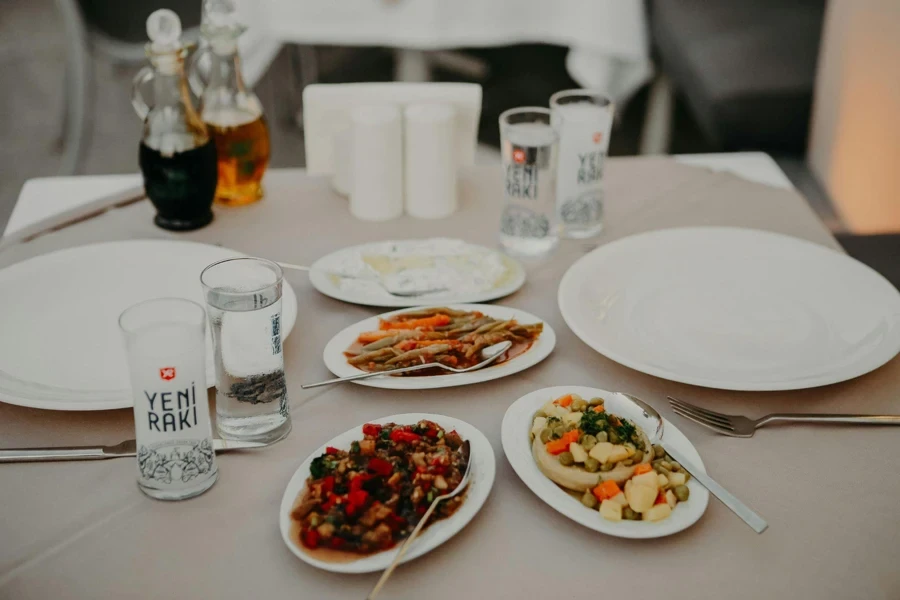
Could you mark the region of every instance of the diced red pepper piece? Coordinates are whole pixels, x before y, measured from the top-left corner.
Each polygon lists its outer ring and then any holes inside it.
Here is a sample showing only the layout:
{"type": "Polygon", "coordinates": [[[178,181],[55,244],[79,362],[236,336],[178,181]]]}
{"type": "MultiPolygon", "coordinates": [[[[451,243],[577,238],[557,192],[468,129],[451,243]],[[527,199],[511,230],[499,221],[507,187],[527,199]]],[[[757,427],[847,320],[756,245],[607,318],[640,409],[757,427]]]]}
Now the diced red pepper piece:
{"type": "Polygon", "coordinates": [[[325,451],[327,455],[335,455],[339,453],[339,449],[332,447],[328,446],[325,451]]]}
{"type": "Polygon", "coordinates": [[[363,425],[362,430],[363,434],[369,436],[378,436],[383,429],[382,425],[368,423],[363,425]]]}
{"type": "Polygon", "coordinates": [[[320,537],[317,531],[313,529],[310,529],[303,533],[303,544],[307,547],[313,549],[317,548],[319,541],[320,537]]]}
{"type": "Polygon", "coordinates": [[[420,505],[416,508],[416,512],[418,516],[424,515],[427,509],[425,505],[420,505]]]}
{"type": "Polygon", "coordinates": [[[333,549],[340,549],[342,545],[343,541],[342,539],[337,536],[333,536],[329,541],[329,546],[333,549]]]}
{"type": "Polygon", "coordinates": [[[351,517],[356,513],[359,507],[356,505],[349,503],[344,504],[344,509],[346,516],[351,517]]]}
{"type": "Polygon", "coordinates": [[[322,492],[327,495],[332,493],[334,488],[335,478],[332,474],[322,479],[320,484],[322,492]]]}
{"type": "Polygon", "coordinates": [[[369,494],[366,490],[357,490],[349,492],[347,498],[349,504],[358,507],[362,507],[366,502],[368,500],[369,494]]]}
{"type": "Polygon", "coordinates": [[[425,436],[432,439],[437,438],[438,434],[438,431],[434,428],[430,428],[425,432],[425,436]]]}
{"type": "Polygon", "coordinates": [[[361,490],[364,483],[372,478],[372,475],[363,473],[355,475],[350,481],[349,488],[350,492],[361,490]]]}
{"type": "Polygon", "coordinates": [[[421,484],[423,491],[427,493],[430,489],[432,484],[431,481],[423,481],[421,484]]]}
{"type": "Polygon", "coordinates": [[[447,472],[447,467],[443,465],[439,465],[431,467],[430,472],[435,475],[443,475],[447,472]]]}
{"type": "Polygon", "coordinates": [[[407,521],[395,513],[390,513],[385,519],[385,521],[390,528],[395,531],[402,529],[408,525],[407,521]]]}
{"type": "Polygon", "coordinates": [[[417,466],[416,467],[416,472],[420,474],[425,473],[427,472],[427,468],[424,466],[419,465],[417,466]]]}
{"type": "Polygon", "coordinates": [[[376,475],[389,476],[393,471],[393,463],[375,456],[369,459],[367,467],[368,470],[376,475]]]}
{"type": "Polygon", "coordinates": [[[321,507],[322,511],[327,513],[334,506],[339,503],[340,499],[338,495],[334,494],[330,494],[328,498],[325,503],[323,503],[321,507]]]}
{"type": "Polygon", "coordinates": [[[401,442],[412,443],[420,440],[421,436],[412,432],[399,429],[394,429],[390,434],[390,438],[392,441],[400,443],[401,442]]]}

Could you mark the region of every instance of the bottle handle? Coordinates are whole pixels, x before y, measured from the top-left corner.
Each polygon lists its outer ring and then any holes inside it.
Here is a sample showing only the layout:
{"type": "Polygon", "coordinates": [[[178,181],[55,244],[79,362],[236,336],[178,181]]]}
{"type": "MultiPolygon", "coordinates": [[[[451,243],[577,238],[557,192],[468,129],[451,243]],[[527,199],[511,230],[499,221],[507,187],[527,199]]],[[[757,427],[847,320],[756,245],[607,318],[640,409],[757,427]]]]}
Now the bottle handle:
{"type": "Polygon", "coordinates": [[[140,89],[155,77],[152,67],[145,66],[135,76],[132,83],[132,96],[131,100],[133,108],[142,121],[145,121],[150,111],[150,108],[144,99],[140,89]]]}
{"type": "Polygon", "coordinates": [[[206,83],[201,76],[199,66],[202,59],[206,54],[210,52],[210,46],[203,46],[194,53],[188,73],[188,81],[192,91],[198,98],[202,98],[206,83]]]}

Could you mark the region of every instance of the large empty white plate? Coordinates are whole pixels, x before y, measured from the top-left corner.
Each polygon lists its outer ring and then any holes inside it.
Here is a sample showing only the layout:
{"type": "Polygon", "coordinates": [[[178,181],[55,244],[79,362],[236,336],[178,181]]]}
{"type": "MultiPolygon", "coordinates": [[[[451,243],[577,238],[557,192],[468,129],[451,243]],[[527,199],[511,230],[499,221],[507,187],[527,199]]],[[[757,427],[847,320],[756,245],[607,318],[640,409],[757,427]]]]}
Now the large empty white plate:
{"type": "MultiPolygon", "coordinates": [[[[402,424],[414,424],[423,419],[433,421],[449,431],[456,430],[462,439],[470,442],[470,459],[472,463],[469,483],[464,502],[450,517],[440,520],[425,528],[401,561],[402,564],[425,554],[448,540],[466,526],[480,510],[489,495],[494,481],[496,466],[492,447],[482,432],[468,423],[447,416],[419,413],[409,413],[382,418],[368,422],[379,424],[393,423],[402,424]]],[[[359,441],[363,436],[359,425],[334,438],[310,455],[299,467],[287,485],[279,510],[279,522],[283,540],[294,554],[309,564],[322,569],[344,573],[364,573],[383,570],[389,566],[399,549],[399,545],[389,550],[368,555],[361,555],[358,559],[347,562],[330,562],[322,560],[300,546],[291,533],[292,522],[291,512],[310,475],[310,465],[313,459],[323,454],[328,446],[347,450],[353,441],[359,441]]]]}
{"type": "MultiPolygon", "coordinates": [[[[35,257],[0,270],[0,401],[30,407],[59,410],[98,410],[131,407],[132,403],[127,366],[118,321],[121,311],[138,302],[157,297],[177,297],[189,299],[205,306],[199,276],[204,267],[215,261],[242,255],[232,250],[193,242],[158,240],[137,240],[94,244],[67,249],[35,257]]],[[[296,321],[298,300],[286,281],[283,290],[283,337],[288,334],[296,321]]],[[[207,335],[207,380],[210,387],[216,382],[210,339],[207,335]]]]}
{"type": "Polygon", "coordinates": [[[711,227],[662,230],[633,236],[603,246],[578,260],[564,275],[557,300],[566,323],[585,343],[609,358],[636,370],[666,379],[713,388],[740,390],[792,390],[836,383],[868,373],[887,362],[900,351],[900,293],[878,273],[842,253],[792,237],[748,229],[711,227]]]}

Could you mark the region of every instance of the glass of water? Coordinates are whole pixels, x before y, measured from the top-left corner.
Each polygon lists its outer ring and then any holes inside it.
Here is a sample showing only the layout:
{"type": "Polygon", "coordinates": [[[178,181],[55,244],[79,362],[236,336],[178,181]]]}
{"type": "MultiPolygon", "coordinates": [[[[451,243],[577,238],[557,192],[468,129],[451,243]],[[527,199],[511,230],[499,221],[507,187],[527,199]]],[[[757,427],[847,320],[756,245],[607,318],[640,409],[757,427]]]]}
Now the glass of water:
{"type": "Polygon", "coordinates": [[[602,177],[609,146],[611,128],[614,114],[614,104],[609,98],[598,92],[590,90],[566,90],[554,94],[550,100],[553,125],[559,136],[559,155],[556,192],[558,213],[565,236],[571,238],[588,238],[602,231],[604,195],[602,177]]]}
{"type": "Polygon", "coordinates": [[[505,204],[500,227],[500,241],[503,248],[511,254],[528,257],[538,257],[546,255],[558,245],[559,237],[555,197],[557,134],[551,124],[551,110],[539,107],[524,107],[505,111],[500,117],[501,148],[504,174],[504,188],[505,204]]]}
{"type": "Polygon", "coordinates": [[[286,436],[291,428],[282,349],[282,271],[278,265],[268,260],[247,257],[222,260],[208,266],[201,274],[207,305],[207,311],[213,338],[217,389],[216,404],[217,430],[222,438],[263,442],[273,442],[286,436]]]}

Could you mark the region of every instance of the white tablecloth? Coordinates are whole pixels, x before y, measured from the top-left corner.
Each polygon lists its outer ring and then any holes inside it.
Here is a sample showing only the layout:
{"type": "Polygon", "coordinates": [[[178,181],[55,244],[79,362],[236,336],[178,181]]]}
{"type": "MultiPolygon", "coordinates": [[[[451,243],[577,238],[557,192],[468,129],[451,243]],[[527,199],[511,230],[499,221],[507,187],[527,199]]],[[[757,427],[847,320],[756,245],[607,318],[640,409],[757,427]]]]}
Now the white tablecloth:
{"type": "Polygon", "coordinates": [[[508,45],[519,43],[544,43],[568,46],[571,50],[566,62],[569,73],[583,86],[603,89],[616,99],[625,99],[652,75],[645,11],[643,0],[279,0],[238,0],[240,9],[256,26],[281,42],[353,46],[368,45],[429,50],[508,45]]]}

